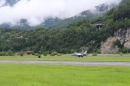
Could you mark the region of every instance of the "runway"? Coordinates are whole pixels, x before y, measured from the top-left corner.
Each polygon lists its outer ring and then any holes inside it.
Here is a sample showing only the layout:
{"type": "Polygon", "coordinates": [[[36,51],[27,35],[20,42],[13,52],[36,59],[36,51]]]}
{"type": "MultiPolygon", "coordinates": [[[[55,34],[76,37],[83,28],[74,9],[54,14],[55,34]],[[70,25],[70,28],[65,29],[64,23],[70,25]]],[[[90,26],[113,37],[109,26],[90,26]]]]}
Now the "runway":
{"type": "Polygon", "coordinates": [[[65,65],[80,66],[130,66],[130,62],[81,62],[67,61],[25,61],[19,60],[21,61],[17,60],[0,60],[0,63],[3,64],[36,64],[51,65],[65,65]]]}

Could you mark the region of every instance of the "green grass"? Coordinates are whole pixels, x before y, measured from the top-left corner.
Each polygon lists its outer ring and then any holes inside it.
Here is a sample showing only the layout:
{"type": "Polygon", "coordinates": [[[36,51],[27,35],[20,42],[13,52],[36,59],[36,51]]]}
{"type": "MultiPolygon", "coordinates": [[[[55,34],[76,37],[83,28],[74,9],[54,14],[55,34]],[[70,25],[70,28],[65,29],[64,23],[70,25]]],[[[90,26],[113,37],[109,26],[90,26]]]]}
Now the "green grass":
{"type": "Polygon", "coordinates": [[[98,56],[94,56],[90,55],[83,57],[85,58],[80,58],[76,57],[76,58],[73,56],[69,55],[55,56],[49,56],[51,55],[46,56],[42,56],[42,58],[38,58],[37,56],[2,56],[1,55],[0,60],[33,60],[48,61],[78,61],[93,62],[130,62],[130,54],[123,54],[123,56],[122,56],[119,54],[99,54],[98,56]]]}
{"type": "MultiPolygon", "coordinates": [[[[100,67],[98,66],[94,67],[90,66],[92,67],[86,66],[88,67],[80,66],[67,66],[45,65],[41,65],[13,64],[0,64],[0,86],[129,86],[130,84],[129,79],[130,81],[130,67],[100,67]]],[[[69,55],[55,56],[42,56],[42,58],[38,58],[37,56],[2,56],[1,55],[0,60],[27,60],[54,61],[76,61],[95,62],[130,62],[130,54],[125,54],[122,56],[118,54],[101,54],[97,56],[95,56],[89,55],[83,58],[74,57],[69,55]]]]}
{"type": "Polygon", "coordinates": [[[0,86],[130,86],[130,67],[93,67],[75,66],[63,66],[45,65],[34,65],[12,64],[0,64],[0,86]]]}

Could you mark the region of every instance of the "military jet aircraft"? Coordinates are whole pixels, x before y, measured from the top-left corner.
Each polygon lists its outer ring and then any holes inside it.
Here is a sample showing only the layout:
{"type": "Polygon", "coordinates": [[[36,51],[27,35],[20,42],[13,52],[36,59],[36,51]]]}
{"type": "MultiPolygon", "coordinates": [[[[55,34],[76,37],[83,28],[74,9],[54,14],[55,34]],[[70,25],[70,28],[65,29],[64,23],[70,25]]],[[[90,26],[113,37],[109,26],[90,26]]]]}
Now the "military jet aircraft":
{"type": "Polygon", "coordinates": [[[76,56],[80,58],[81,57],[85,56],[87,53],[87,51],[79,53],[77,53],[77,52],[72,54],[72,56],[76,56]]]}

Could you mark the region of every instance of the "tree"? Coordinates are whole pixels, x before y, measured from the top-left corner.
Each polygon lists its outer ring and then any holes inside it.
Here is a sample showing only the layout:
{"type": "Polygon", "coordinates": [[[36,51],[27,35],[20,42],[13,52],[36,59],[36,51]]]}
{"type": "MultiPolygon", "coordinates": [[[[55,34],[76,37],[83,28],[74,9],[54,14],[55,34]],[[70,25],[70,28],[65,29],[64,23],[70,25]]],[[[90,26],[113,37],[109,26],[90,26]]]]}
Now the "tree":
{"type": "Polygon", "coordinates": [[[24,54],[24,52],[22,50],[20,53],[20,56],[23,56],[24,54]]]}
{"type": "Polygon", "coordinates": [[[10,50],[7,51],[7,56],[13,56],[14,55],[12,51],[10,50]]]}

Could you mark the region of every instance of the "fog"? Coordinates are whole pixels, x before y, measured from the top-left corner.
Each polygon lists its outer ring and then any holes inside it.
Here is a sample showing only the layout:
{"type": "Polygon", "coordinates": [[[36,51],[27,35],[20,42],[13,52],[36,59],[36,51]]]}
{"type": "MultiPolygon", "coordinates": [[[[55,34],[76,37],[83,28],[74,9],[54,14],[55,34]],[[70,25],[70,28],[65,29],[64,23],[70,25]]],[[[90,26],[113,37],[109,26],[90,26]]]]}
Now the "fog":
{"type": "Polygon", "coordinates": [[[0,24],[7,23],[11,23],[13,25],[17,24],[20,20],[21,19],[27,19],[28,24],[34,26],[39,24],[43,22],[44,22],[45,19],[49,17],[53,17],[53,18],[57,17],[62,19],[67,18],[74,16],[79,13],[85,10],[91,9],[100,4],[105,3],[109,4],[114,2],[115,3],[119,3],[120,0],[28,0],[22,0],[18,2],[14,5],[12,7],[8,5],[4,6],[3,5],[7,2],[4,0],[0,0],[0,24]]]}

